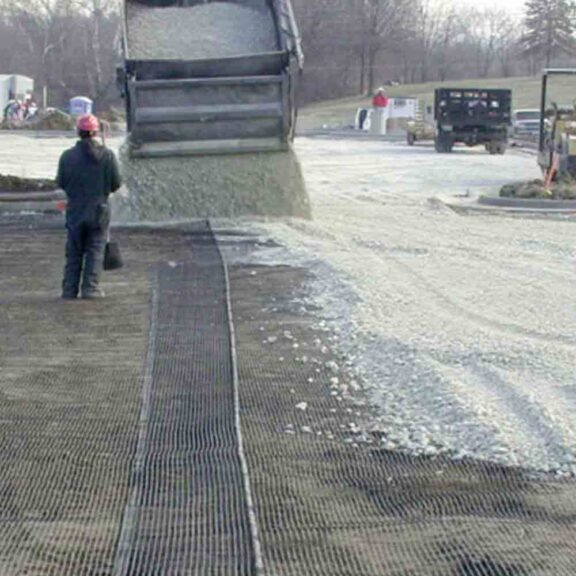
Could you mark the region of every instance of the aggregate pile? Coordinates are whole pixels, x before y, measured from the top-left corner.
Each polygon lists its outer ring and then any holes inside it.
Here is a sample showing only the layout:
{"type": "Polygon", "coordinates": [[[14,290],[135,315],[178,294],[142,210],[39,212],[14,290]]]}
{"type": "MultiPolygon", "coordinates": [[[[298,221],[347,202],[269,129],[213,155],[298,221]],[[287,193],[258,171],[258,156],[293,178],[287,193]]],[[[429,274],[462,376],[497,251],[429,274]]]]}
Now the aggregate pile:
{"type": "Polygon", "coordinates": [[[56,190],[58,186],[54,180],[46,179],[39,179],[21,178],[16,176],[0,174],[0,192],[44,192],[56,190]]]}
{"type": "Polygon", "coordinates": [[[548,189],[543,181],[539,179],[507,185],[502,188],[500,192],[500,197],[511,198],[534,199],[567,200],[576,200],[576,181],[569,177],[553,183],[548,189]]]}
{"type": "Polygon", "coordinates": [[[270,13],[227,2],[218,2],[183,8],[147,8],[137,4],[130,4],[128,9],[130,57],[134,59],[172,59],[195,60],[229,57],[273,51],[277,48],[277,40],[274,23],[270,13]]]}
{"type": "Polygon", "coordinates": [[[31,119],[24,121],[15,123],[13,122],[3,121],[1,125],[1,129],[26,130],[59,131],[75,130],[75,119],[71,116],[57,109],[47,109],[39,112],[31,119]]]}
{"type": "Polygon", "coordinates": [[[126,144],[119,152],[124,181],[129,191],[128,197],[117,199],[123,205],[118,207],[119,218],[130,220],[163,221],[168,220],[201,217],[235,217],[248,215],[267,216],[290,216],[309,218],[311,214],[310,204],[299,162],[294,152],[214,156],[141,159],[131,158],[126,144]]]}

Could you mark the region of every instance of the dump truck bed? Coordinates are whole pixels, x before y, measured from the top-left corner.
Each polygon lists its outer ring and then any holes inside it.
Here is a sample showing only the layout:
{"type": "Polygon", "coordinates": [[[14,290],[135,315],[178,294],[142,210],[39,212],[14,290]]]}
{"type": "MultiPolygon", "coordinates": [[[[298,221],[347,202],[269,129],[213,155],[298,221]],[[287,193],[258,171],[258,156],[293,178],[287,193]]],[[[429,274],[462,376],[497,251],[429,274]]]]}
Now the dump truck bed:
{"type": "Polygon", "coordinates": [[[442,88],[435,91],[435,119],[440,123],[446,123],[456,125],[489,125],[500,124],[511,125],[511,118],[512,94],[510,90],[494,89],[482,89],[442,88]]]}
{"type": "Polygon", "coordinates": [[[189,0],[183,5],[165,0],[126,0],[124,15],[124,81],[132,155],[146,157],[197,154],[214,154],[286,150],[293,135],[295,118],[294,86],[298,69],[302,63],[297,30],[289,0],[239,0],[228,2],[197,2],[189,0]]]}

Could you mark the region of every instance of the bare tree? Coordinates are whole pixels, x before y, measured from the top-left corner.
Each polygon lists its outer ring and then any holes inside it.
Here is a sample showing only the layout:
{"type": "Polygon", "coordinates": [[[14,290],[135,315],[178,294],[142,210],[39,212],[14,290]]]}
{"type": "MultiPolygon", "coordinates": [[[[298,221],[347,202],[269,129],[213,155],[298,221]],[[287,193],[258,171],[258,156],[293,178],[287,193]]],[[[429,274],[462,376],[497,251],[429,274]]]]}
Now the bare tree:
{"type": "Polygon", "coordinates": [[[445,39],[443,32],[445,22],[453,17],[454,5],[448,0],[420,0],[415,12],[415,25],[416,36],[419,46],[418,54],[419,80],[426,83],[432,76],[431,63],[434,59],[435,54],[438,49],[443,43],[445,39]]]}
{"type": "MultiPolygon", "coordinates": [[[[454,4],[448,3],[446,6],[446,10],[440,22],[438,30],[438,39],[436,44],[437,62],[437,75],[439,80],[443,81],[447,80],[452,71],[452,67],[457,57],[455,46],[461,40],[464,35],[463,23],[454,4]]],[[[462,58],[459,54],[457,58],[462,58]]]]}
{"type": "Polygon", "coordinates": [[[107,94],[114,82],[113,68],[119,57],[119,44],[117,40],[119,29],[118,22],[119,0],[76,0],[87,17],[84,19],[85,35],[85,51],[87,62],[91,65],[87,67],[87,78],[90,88],[91,95],[96,99],[102,98],[107,94]],[[117,29],[116,33],[106,25],[112,20],[117,29]],[[108,50],[103,49],[103,41],[108,42],[108,50]]]}
{"type": "Polygon", "coordinates": [[[501,46],[503,37],[509,33],[511,19],[508,13],[503,9],[496,7],[487,7],[479,9],[475,8],[468,11],[466,19],[467,23],[467,36],[470,43],[473,47],[475,55],[476,75],[481,78],[488,78],[495,63],[498,51],[501,46]]]}
{"type": "Polygon", "coordinates": [[[373,92],[380,79],[379,74],[382,68],[382,63],[386,51],[392,50],[401,43],[406,31],[406,24],[411,16],[413,4],[412,0],[351,0],[351,8],[356,16],[354,27],[355,43],[361,71],[361,80],[360,85],[362,93],[373,92]]]}
{"type": "MultiPolygon", "coordinates": [[[[422,82],[455,78],[501,75],[508,76],[519,72],[518,51],[518,24],[502,9],[468,10],[456,0],[292,0],[301,29],[307,61],[302,83],[302,101],[306,102],[372,92],[378,84],[391,80],[422,82]]],[[[51,102],[62,106],[70,96],[81,94],[95,98],[99,109],[116,100],[114,67],[120,62],[119,47],[121,0],[0,0],[0,73],[21,73],[35,77],[39,86],[47,85],[53,97],[51,102]]],[[[562,3],[568,0],[529,0],[528,5],[562,3]]],[[[536,64],[541,56],[533,52],[528,56],[536,64]]]]}
{"type": "Polygon", "coordinates": [[[71,22],[71,17],[73,9],[73,0],[14,0],[8,5],[7,16],[9,21],[18,33],[18,37],[20,53],[20,66],[28,68],[43,85],[48,85],[54,76],[54,69],[66,54],[64,48],[68,36],[72,33],[71,22]]]}

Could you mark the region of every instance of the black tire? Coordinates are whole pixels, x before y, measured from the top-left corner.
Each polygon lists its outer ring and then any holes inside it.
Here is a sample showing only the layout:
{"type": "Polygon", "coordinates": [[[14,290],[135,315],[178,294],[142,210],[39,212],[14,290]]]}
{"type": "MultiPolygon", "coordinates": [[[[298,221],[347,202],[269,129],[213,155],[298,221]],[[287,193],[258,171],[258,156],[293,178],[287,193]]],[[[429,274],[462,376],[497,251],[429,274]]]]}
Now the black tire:
{"type": "Polygon", "coordinates": [[[438,153],[451,153],[454,143],[450,136],[438,135],[435,140],[435,148],[438,153]]]}
{"type": "Polygon", "coordinates": [[[505,155],[507,150],[507,144],[503,142],[501,144],[500,142],[497,148],[497,154],[500,155],[505,155]]]}
{"type": "Polygon", "coordinates": [[[414,145],[416,141],[416,136],[412,132],[408,132],[407,135],[407,144],[410,146],[414,146],[414,145]]]}

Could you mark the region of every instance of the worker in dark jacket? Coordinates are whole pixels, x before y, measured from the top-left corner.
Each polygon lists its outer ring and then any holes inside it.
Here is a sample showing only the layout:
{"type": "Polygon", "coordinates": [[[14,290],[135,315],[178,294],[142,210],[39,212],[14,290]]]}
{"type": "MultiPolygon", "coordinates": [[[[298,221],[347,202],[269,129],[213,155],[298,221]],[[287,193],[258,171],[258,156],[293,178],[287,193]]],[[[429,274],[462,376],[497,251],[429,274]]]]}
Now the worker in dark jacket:
{"type": "Polygon", "coordinates": [[[67,197],[66,226],[68,232],[66,250],[66,264],[64,273],[62,297],[66,299],[76,299],[81,291],[82,298],[90,299],[104,297],[103,291],[99,287],[99,279],[102,268],[105,245],[107,240],[110,221],[109,195],[120,188],[121,180],[118,165],[113,152],[98,143],[95,139],[99,131],[99,121],[94,115],[86,115],[79,118],[77,125],[79,140],[74,147],[64,152],[60,159],[57,179],[59,187],[65,191],[67,197]]]}

